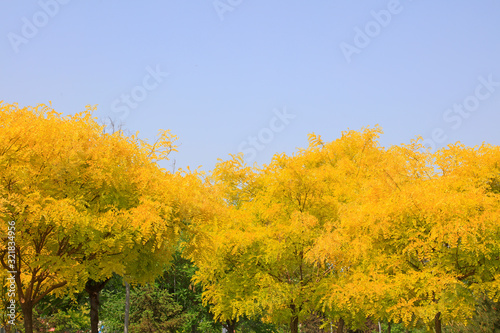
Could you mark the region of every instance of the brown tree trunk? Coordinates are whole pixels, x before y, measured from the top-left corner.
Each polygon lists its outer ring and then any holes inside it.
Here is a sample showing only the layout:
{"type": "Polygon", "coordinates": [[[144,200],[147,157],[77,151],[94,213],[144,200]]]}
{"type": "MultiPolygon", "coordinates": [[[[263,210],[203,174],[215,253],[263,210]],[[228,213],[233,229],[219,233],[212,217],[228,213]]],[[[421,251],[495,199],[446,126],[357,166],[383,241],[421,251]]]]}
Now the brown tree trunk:
{"type": "Polygon", "coordinates": [[[30,302],[25,302],[21,304],[24,320],[24,327],[25,333],[33,333],[33,304],[30,302]]]}
{"type": "Polygon", "coordinates": [[[435,332],[438,333],[442,333],[442,329],[441,316],[440,318],[441,313],[439,311],[434,318],[435,326],[435,332]]]}
{"type": "Polygon", "coordinates": [[[391,333],[391,321],[388,321],[388,326],[387,333],[391,333]]]}
{"type": "Polygon", "coordinates": [[[223,325],[225,329],[226,329],[228,333],[235,333],[236,331],[237,324],[236,320],[226,320],[226,321],[223,325]]]}
{"type": "Polygon", "coordinates": [[[290,324],[290,327],[291,333],[298,333],[298,329],[299,321],[298,316],[294,316],[296,317],[292,317],[290,324]]]}
{"type": "Polygon", "coordinates": [[[337,324],[337,333],[343,333],[345,324],[344,320],[341,318],[340,318],[337,324]]]}
{"type": "Polygon", "coordinates": [[[99,304],[99,292],[89,291],[90,306],[90,310],[91,328],[92,333],[98,333],[98,329],[99,318],[98,314],[99,304]]]}
{"type": "Polygon", "coordinates": [[[88,280],[86,284],[85,289],[89,295],[90,303],[90,308],[91,330],[92,333],[98,333],[99,315],[98,317],[99,305],[99,294],[109,280],[109,278],[101,282],[97,282],[91,279],[88,280]]]}

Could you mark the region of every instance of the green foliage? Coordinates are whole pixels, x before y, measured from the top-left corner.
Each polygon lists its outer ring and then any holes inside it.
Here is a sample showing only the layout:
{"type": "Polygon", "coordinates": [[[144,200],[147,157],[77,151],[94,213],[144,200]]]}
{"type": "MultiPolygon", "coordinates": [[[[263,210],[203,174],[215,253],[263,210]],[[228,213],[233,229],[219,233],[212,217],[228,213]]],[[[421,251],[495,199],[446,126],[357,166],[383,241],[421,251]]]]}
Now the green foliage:
{"type": "MultiPolygon", "coordinates": [[[[187,318],[181,305],[175,301],[171,294],[167,290],[163,290],[154,285],[137,286],[131,289],[130,304],[131,302],[129,332],[175,332],[182,327],[187,318]]],[[[115,291],[103,290],[103,303],[101,315],[106,331],[107,332],[122,332],[124,328],[124,318],[125,298],[124,287],[122,287],[115,291]]],[[[120,280],[116,278],[115,283],[120,280]]]]}
{"type": "Polygon", "coordinates": [[[131,294],[130,332],[143,332],[174,333],[182,326],[185,320],[185,316],[182,312],[182,306],[175,301],[170,293],[166,290],[159,290],[150,285],[146,285],[135,289],[131,294]]]}
{"type": "Polygon", "coordinates": [[[66,296],[56,297],[51,295],[40,301],[34,308],[34,329],[39,333],[51,332],[50,329],[56,329],[52,332],[84,332],[90,330],[89,311],[89,306],[84,293],[72,295],[74,297],[66,296]]]}
{"type": "MultiPolygon", "coordinates": [[[[422,328],[409,328],[405,327],[403,323],[391,323],[390,327],[391,329],[390,333],[424,333],[429,332],[422,328]]],[[[381,323],[381,328],[382,332],[388,332],[389,324],[385,321],[381,323]]],[[[378,325],[377,323],[377,328],[371,331],[373,333],[379,333],[378,325]]]]}
{"type": "Polygon", "coordinates": [[[125,293],[125,288],[123,284],[123,278],[114,274],[101,293],[100,302],[101,302],[100,317],[101,320],[104,324],[106,332],[123,332],[124,330],[125,293]]]}
{"type": "Polygon", "coordinates": [[[81,305],[79,309],[70,309],[66,311],[58,310],[48,321],[48,325],[55,328],[55,332],[75,332],[79,331],[83,332],[90,329],[89,318],[89,308],[81,305]]]}
{"type": "MultiPolygon", "coordinates": [[[[148,293],[152,298],[164,298],[175,307],[175,303],[182,306],[182,313],[177,313],[177,318],[182,318],[182,325],[176,331],[180,333],[220,333],[222,329],[221,323],[215,321],[208,307],[203,305],[201,297],[202,293],[201,286],[193,284],[191,280],[197,268],[190,260],[184,258],[177,252],[171,265],[162,276],[156,279],[155,283],[150,285],[148,293]]],[[[105,326],[106,332],[122,332],[124,325],[124,315],[125,293],[122,277],[115,275],[107,284],[101,295],[101,318],[105,326]]],[[[263,323],[260,318],[251,318],[242,317],[237,325],[238,332],[257,333],[286,332],[286,329],[282,329],[272,323],[263,323]]],[[[142,287],[134,286],[131,293],[135,295],[142,287]]],[[[136,311],[133,299],[131,301],[131,312],[136,311]]],[[[154,306],[159,307],[159,303],[154,306]]]]}
{"type": "Polygon", "coordinates": [[[204,306],[201,298],[202,290],[200,286],[193,284],[191,280],[197,269],[195,265],[189,260],[182,257],[181,252],[177,251],[173,258],[172,264],[156,282],[158,288],[166,290],[171,294],[175,301],[182,305],[185,316],[185,320],[182,328],[182,332],[221,332],[221,325],[216,323],[213,319],[208,307],[204,306]]]}
{"type": "Polygon", "coordinates": [[[250,319],[243,316],[238,323],[237,332],[248,333],[283,333],[288,331],[288,325],[282,325],[262,322],[262,318],[258,318],[250,319]]]}
{"type": "Polygon", "coordinates": [[[493,301],[483,294],[477,300],[475,313],[472,319],[465,324],[459,323],[447,326],[447,331],[458,333],[500,333],[500,303],[493,301]]]}

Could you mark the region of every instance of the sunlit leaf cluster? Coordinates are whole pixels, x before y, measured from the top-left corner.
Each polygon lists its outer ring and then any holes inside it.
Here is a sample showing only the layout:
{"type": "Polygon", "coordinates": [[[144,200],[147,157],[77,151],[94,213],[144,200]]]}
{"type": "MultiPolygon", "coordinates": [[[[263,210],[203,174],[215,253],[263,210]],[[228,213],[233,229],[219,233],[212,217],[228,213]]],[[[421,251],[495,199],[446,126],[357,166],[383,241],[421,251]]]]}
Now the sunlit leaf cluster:
{"type": "Polygon", "coordinates": [[[220,213],[202,221],[201,227],[211,240],[204,253],[192,258],[200,268],[195,278],[204,288],[204,298],[221,320],[259,314],[273,322],[290,323],[291,330],[313,313],[322,312],[331,323],[341,321],[354,328],[363,326],[367,319],[404,323],[407,327],[465,322],[472,316],[477,295],[485,293],[498,300],[500,259],[500,198],[498,189],[500,160],[499,146],[484,145],[470,148],[458,143],[432,153],[422,147],[421,139],[388,148],[381,147],[378,142],[380,127],[345,132],[336,141],[324,142],[319,135],[310,134],[308,148],[299,149],[294,155],[276,154],[270,163],[261,167],[244,165],[241,154],[221,162],[206,180],[219,195],[213,202],[220,213]]]}

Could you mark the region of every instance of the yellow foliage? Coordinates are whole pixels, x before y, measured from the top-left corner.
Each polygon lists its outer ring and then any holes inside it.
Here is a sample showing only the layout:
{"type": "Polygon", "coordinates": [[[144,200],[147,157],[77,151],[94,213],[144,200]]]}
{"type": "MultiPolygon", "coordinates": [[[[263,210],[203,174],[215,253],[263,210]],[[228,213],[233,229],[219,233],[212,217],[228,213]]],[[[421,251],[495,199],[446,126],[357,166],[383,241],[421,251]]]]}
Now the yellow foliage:
{"type": "Polygon", "coordinates": [[[195,279],[205,287],[204,297],[220,321],[258,313],[275,322],[286,322],[295,317],[305,318],[310,311],[323,311],[332,321],[342,317],[352,327],[362,325],[367,317],[399,321],[411,326],[420,321],[431,322],[439,312],[443,321],[465,321],[472,314],[474,292],[485,292],[497,298],[499,294],[497,278],[500,261],[500,169],[500,147],[485,145],[469,148],[457,143],[433,154],[423,149],[421,138],[406,144],[384,148],[377,144],[380,128],[343,132],[341,138],[327,144],[314,134],[309,134],[309,146],[290,156],[283,154],[275,155],[269,165],[249,167],[244,164],[241,156],[233,156],[227,161],[221,161],[208,178],[212,191],[218,195],[210,200],[214,213],[196,221],[208,245],[192,257],[200,268],[195,279]]]}
{"type": "Polygon", "coordinates": [[[176,206],[178,202],[169,188],[179,177],[160,169],[155,161],[167,158],[169,153],[176,150],[175,141],[177,137],[168,131],[160,131],[159,139],[152,145],[133,136],[125,136],[122,131],[108,134],[92,115],[94,108],[87,106],[86,110],[71,116],[64,116],[45,105],[21,108],[16,104],[0,104],[0,219],[5,223],[15,221],[16,261],[12,268],[7,261],[7,240],[6,227],[1,230],[0,260],[4,269],[18,272],[16,279],[19,300],[25,311],[49,293],[69,293],[81,290],[88,278],[98,281],[108,278],[113,272],[124,275],[130,280],[149,281],[161,272],[170,259],[180,230],[176,206]]]}

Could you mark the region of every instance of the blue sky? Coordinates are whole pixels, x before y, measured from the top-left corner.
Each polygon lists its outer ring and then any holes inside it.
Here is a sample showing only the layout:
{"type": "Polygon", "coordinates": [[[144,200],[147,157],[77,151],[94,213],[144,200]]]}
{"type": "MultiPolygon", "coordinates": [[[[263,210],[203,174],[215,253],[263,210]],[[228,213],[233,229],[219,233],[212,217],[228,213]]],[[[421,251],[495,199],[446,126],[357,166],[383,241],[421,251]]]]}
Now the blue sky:
{"type": "Polygon", "coordinates": [[[342,131],[380,124],[384,132],[380,140],[383,146],[405,143],[419,135],[425,138],[427,145],[435,149],[459,141],[471,146],[483,143],[500,144],[500,5],[498,1],[368,1],[363,2],[324,0],[319,1],[209,0],[188,1],[40,0],[40,1],[0,1],[0,100],[25,106],[51,102],[56,111],[70,114],[81,111],[88,105],[98,105],[95,115],[102,120],[111,117],[131,132],[139,131],[141,137],[153,140],[159,128],[169,129],[180,138],[179,152],[172,156],[178,166],[212,170],[218,158],[227,159],[229,154],[244,151],[247,162],[268,163],[274,153],[293,153],[297,147],[307,146],[307,133],[315,132],[328,141],[338,138],[342,131]]]}

